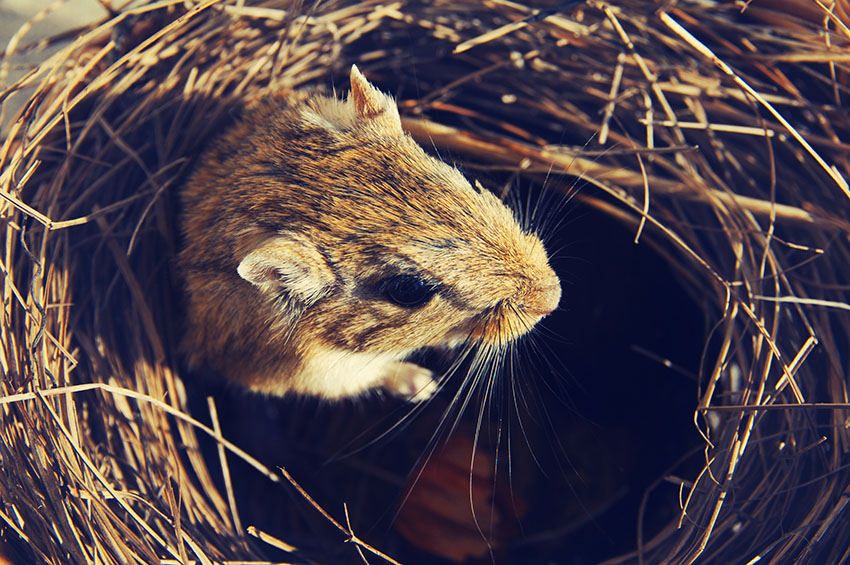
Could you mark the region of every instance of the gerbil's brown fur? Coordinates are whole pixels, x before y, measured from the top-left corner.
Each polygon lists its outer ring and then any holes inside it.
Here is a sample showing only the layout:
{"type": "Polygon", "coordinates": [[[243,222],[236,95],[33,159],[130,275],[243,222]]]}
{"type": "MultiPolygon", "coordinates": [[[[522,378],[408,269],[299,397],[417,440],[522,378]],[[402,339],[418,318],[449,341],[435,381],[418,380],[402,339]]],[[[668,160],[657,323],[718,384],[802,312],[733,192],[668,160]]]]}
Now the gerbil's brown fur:
{"type": "Polygon", "coordinates": [[[561,289],[538,237],[523,233],[509,209],[493,194],[472,187],[457,170],[427,155],[401,128],[396,105],[352,67],[351,93],[346,101],[308,92],[263,100],[206,152],[183,191],[183,247],[178,260],[186,285],[188,324],[182,348],[191,367],[209,367],[254,390],[279,395],[292,392],[338,398],[379,386],[409,397],[425,397],[435,389],[429,371],[402,360],[416,349],[469,342],[504,346],[523,334],[558,305],[561,289]],[[425,292],[424,304],[407,297],[425,292]]]}

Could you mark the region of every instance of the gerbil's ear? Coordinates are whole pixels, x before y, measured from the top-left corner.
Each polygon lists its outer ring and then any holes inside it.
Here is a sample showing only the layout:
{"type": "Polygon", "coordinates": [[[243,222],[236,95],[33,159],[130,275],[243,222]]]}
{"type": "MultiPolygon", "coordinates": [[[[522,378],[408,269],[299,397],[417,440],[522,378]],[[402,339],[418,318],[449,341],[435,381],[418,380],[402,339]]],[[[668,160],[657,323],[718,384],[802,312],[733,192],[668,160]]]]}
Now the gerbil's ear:
{"type": "Polygon", "coordinates": [[[351,87],[350,100],[353,104],[359,118],[378,126],[401,132],[401,123],[397,107],[393,99],[372,85],[363,75],[356,66],[352,65],[350,76],[351,87]]]}
{"type": "Polygon", "coordinates": [[[335,280],[333,273],[324,258],[313,244],[295,234],[285,233],[266,240],[254,249],[240,262],[237,271],[242,278],[258,287],[265,292],[273,292],[286,291],[290,297],[305,306],[309,306],[325,295],[329,293],[335,280]]]}

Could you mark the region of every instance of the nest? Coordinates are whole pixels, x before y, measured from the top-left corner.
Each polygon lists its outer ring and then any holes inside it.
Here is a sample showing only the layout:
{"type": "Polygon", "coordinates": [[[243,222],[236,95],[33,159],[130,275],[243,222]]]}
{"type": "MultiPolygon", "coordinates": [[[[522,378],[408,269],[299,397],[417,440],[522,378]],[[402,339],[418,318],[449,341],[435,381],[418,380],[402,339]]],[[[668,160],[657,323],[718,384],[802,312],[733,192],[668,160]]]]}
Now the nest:
{"type": "MultiPolygon", "coordinates": [[[[375,84],[397,96],[407,129],[424,144],[451,155],[471,173],[575,194],[579,206],[628,229],[630,236],[668,265],[677,290],[701,310],[707,326],[693,344],[700,353],[685,417],[668,426],[698,430],[700,440],[643,488],[636,513],[625,517],[626,551],[611,561],[660,562],[730,562],[761,558],[776,562],[844,562],[850,545],[846,505],[850,490],[848,375],[850,228],[848,76],[848,5],[786,0],[738,6],[731,2],[627,0],[524,4],[508,2],[329,2],[304,7],[301,2],[206,0],[133,3],[109,10],[100,23],[46,42],[28,44],[23,30],[6,48],[0,78],[7,77],[21,53],[59,44],[57,52],[0,91],[4,112],[21,107],[7,122],[0,154],[3,223],[2,398],[0,402],[0,512],[8,545],[26,562],[80,563],[264,561],[282,551],[285,559],[352,560],[361,552],[393,561],[390,533],[359,536],[340,499],[319,503],[286,472],[222,431],[213,398],[207,405],[186,381],[173,345],[179,336],[179,283],[172,277],[177,190],[206,140],[222,129],[245,103],[272,91],[343,83],[349,66],[355,62],[375,84]],[[285,490],[291,503],[273,510],[282,526],[273,534],[242,520],[248,494],[234,486],[238,474],[250,474],[260,490],[285,490]],[[332,533],[291,526],[312,511],[332,533]],[[327,552],[303,556],[312,534],[327,552]]],[[[554,534],[547,538],[548,560],[563,562],[580,551],[554,534]]],[[[543,555],[528,544],[507,555],[543,555]]],[[[329,417],[325,436],[346,427],[329,417]]],[[[663,445],[667,437],[656,434],[647,444],[663,445]]]]}

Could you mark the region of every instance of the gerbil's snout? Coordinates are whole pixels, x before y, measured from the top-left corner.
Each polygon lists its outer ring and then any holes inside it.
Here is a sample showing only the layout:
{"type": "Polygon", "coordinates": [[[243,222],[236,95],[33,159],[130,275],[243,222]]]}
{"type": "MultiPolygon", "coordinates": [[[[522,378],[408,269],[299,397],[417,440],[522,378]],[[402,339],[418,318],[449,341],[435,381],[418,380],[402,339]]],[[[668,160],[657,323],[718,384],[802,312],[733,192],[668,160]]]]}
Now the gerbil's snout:
{"type": "Polygon", "coordinates": [[[528,282],[520,287],[522,290],[517,304],[525,314],[541,318],[556,310],[560,302],[562,291],[559,278],[549,264],[548,255],[540,239],[532,235],[526,235],[522,240],[526,260],[520,263],[519,272],[528,282]]]}
{"type": "Polygon", "coordinates": [[[552,272],[535,291],[525,304],[525,310],[532,315],[543,317],[556,310],[560,302],[562,292],[560,282],[557,276],[552,272]]]}

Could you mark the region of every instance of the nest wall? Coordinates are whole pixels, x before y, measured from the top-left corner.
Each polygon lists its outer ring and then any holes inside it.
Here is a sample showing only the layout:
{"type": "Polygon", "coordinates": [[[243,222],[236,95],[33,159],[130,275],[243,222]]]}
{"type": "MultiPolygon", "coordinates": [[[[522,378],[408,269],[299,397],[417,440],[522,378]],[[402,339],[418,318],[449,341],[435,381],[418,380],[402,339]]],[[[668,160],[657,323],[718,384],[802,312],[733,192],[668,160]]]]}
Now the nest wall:
{"type": "MultiPolygon", "coordinates": [[[[407,130],[424,144],[458,157],[469,171],[496,171],[568,193],[580,182],[576,200],[616,220],[670,263],[679,287],[701,306],[710,326],[703,348],[691,422],[705,439],[701,473],[672,479],[681,493],[677,517],[660,530],[644,532],[639,518],[634,527],[635,551],[611,560],[645,562],[742,561],[760,556],[773,562],[842,562],[850,559],[846,503],[850,488],[847,384],[850,173],[847,54],[850,30],[840,2],[832,14],[803,2],[755,3],[746,11],[730,2],[642,1],[519,4],[499,2],[240,2],[208,1],[132,3],[107,13],[99,24],[68,34],[57,53],[0,92],[4,104],[27,97],[20,112],[9,120],[0,152],[3,226],[2,395],[0,402],[0,513],[8,539],[27,558],[53,563],[261,560],[272,547],[289,547],[241,524],[232,492],[220,477],[228,457],[244,460],[270,483],[287,482],[286,473],[267,466],[191,414],[174,345],[179,339],[179,294],[171,269],[177,237],[175,193],[205,142],[235,117],[244,105],[269,92],[341,83],[354,62],[379,86],[397,97],[407,130]],[[200,443],[211,437],[225,458],[206,458],[200,443]]],[[[27,46],[23,36],[4,52],[5,70],[27,46]]]]}

